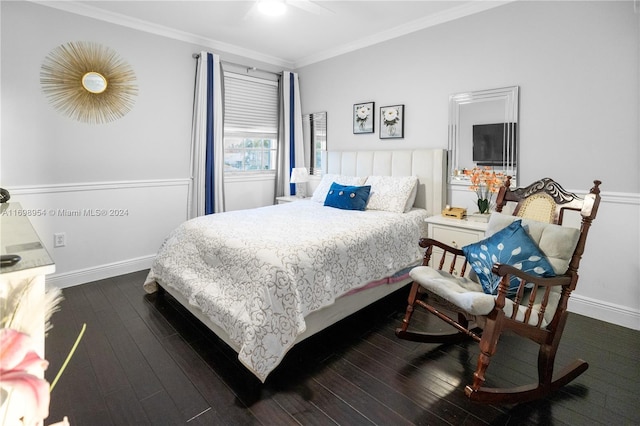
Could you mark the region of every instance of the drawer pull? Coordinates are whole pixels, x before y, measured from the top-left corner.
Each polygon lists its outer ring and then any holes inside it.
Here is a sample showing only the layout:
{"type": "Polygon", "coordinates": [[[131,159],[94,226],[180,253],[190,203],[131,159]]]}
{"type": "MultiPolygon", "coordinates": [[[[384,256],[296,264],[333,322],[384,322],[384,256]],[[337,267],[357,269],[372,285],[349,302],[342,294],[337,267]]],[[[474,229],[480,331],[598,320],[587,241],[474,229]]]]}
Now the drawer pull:
{"type": "Polygon", "coordinates": [[[458,245],[455,240],[451,242],[452,247],[458,248],[458,245]]]}

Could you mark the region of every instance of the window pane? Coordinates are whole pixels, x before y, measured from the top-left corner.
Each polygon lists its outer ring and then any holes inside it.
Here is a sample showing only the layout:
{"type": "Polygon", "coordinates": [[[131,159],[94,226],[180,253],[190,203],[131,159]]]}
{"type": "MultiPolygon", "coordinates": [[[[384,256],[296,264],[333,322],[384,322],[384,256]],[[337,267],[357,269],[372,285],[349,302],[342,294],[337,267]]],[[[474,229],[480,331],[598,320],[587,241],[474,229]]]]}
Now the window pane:
{"type": "Polygon", "coordinates": [[[243,137],[235,135],[225,138],[225,143],[227,147],[225,150],[225,170],[230,171],[248,171],[271,170],[275,169],[276,149],[276,137],[268,138],[243,137]]]}
{"type": "Polygon", "coordinates": [[[243,170],[242,157],[243,159],[243,152],[240,150],[225,150],[224,158],[225,166],[225,171],[239,171],[243,170]]]}

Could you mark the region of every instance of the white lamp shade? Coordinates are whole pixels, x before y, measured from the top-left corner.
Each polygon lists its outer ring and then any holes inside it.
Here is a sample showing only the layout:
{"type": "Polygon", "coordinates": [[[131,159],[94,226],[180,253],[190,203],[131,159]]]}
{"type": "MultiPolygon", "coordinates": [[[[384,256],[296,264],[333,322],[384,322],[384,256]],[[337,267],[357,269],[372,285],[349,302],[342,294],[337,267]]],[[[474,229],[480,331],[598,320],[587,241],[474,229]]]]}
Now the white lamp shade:
{"type": "Polygon", "coordinates": [[[299,168],[293,168],[291,174],[290,182],[293,183],[301,183],[308,182],[309,180],[309,176],[308,171],[306,167],[301,167],[299,168]]]}

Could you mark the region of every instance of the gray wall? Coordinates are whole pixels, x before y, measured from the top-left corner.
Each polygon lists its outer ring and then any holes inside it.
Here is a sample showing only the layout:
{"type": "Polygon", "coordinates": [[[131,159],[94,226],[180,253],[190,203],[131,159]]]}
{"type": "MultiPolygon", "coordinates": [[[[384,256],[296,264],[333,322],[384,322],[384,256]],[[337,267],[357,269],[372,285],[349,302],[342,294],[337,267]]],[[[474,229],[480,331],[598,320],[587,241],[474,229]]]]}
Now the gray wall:
{"type": "Polygon", "coordinates": [[[2,7],[2,185],[32,185],[188,177],[193,79],[177,77],[194,75],[195,64],[191,56],[193,47],[183,43],[26,2],[3,2],[2,7]],[[71,41],[93,41],[112,47],[136,72],[139,94],[132,112],[111,123],[99,125],[84,124],[70,119],[51,107],[40,89],[40,67],[45,56],[55,47],[71,41]]]}
{"type": "Polygon", "coordinates": [[[632,2],[533,2],[519,1],[418,32],[300,69],[303,112],[328,111],[328,144],[330,149],[447,147],[447,97],[453,93],[496,88],[515,85],[520,86],[521,177],[524,183],[549,174],[569,187],[582,188],[598,176],[605,183],[604,190],[638,193],[640,188],[638,169],[638,31],[640,15],[634,14],[632,2]],[[405,104],[406,113],[405,136],[404,140],[379,140],[378,134],[352,135],[352,104],[367,101],[376,101],[376,128],[379,122],[379,106],[405,104]]]}
{"type": "MultiPolygon", "coordinates": [[[[304,67],[300,69],[303,112],[328,111],[327,145],[333,150],[447,147],[448,96],[454,93],[518,85],[520,89],[520,182],[526,184],[546,176],[552,177],[572,191],[583,192],[590,188],[594,179],[602,180],[603,202],[581,265],[581,280],[570,302],[570,310],[640,329],[639,243],[640,235],[639,190],[639,40],[640,14],[633,12],[633,2],[539,2],[519,1],[304,67]],[[379,128],[379,106],[405,104],[405,139],[380,140],[377,134],[352,134],[352,105],[367,101],[376,102],[376,128],[379,128]]],[[[449,203],[473,210],[474,196],[465,187],[449,188],[449,203]]]]}

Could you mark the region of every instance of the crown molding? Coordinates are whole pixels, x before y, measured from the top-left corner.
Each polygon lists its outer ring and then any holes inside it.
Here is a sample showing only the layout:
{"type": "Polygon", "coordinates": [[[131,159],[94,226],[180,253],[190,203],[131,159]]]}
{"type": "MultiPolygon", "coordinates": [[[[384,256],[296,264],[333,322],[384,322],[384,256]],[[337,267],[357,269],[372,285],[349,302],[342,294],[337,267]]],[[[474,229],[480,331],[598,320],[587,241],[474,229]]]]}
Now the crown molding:
{"type": "Polygon", "coordinates": [[[328,50],[297,60],[295,63],[295,69],[305,66],[360,49],[380,43],[428,28],[498,7],[519,0],[476,0],[438,13],[405,23],[388,30],[343,45],[337,48],[328,50]]]}
{"type": "Polygon", "coordinates": [[[202,46],[289,69],[295,69],[396,38],[437,25],[478,13],[519,0],[477,0],[422,18],[418,19],[382,32],[312,55],[297,59],[289,60],[269,55],[239,46],[171,28],[121,14],[108,11],[86,4],[73,1],[28,0],[33,3],[141,31],[202,46]]]}
{"type": "Polygon", "coordinates": [[[128,16],[104,10],[93,6],[72,1],[62,1],[28,0],[33,3],[52,8],[102,21],[145,32],[210,48],[216,50],[253,59],[258,61],[288,69],[293,69],[294,63],[284,59],[264,54],[250,49],[201,36],[128,16]]]}

